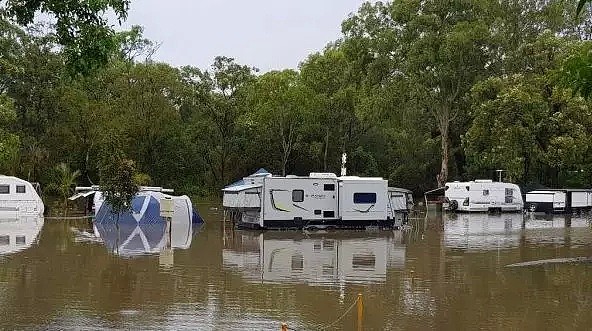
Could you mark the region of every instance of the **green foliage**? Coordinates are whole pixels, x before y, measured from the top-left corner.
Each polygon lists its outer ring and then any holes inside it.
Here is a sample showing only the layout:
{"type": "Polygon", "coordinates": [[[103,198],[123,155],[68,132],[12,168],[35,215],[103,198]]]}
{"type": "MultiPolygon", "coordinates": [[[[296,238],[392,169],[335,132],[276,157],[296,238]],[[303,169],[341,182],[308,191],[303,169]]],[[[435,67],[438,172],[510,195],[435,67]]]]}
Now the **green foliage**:
{"type": "Polygon", "coordinates": [[[297,70],[279,70],[258,75],[256,69],[225,56],[215,57],[211,68],[175,67],[150,60],[158,45],[144,38],[139,25],[117,34],[104,27],[103,11],[113,9],[124,18],[128,1],[41,1],[31,2],[7,1],[11,19],[25,17],[17,23],[29,25],[36,13],[44,13],[60,20],[54,36],[28,33],[3,18],[0,23],[0,170],[46,184],[54,181],[56,165],[65,163],[81,172],[75,180],[85,184],[100,183],[116,208],[125,208],[140,184],[172,187],[182,194],[217,195],[222,186],[263,166],[276,173],[302,175],[314,171],[339,172],[341,153],[348,153],[348,174],[386,177],[395,185],[422,192],[448,179],[490,178],[494,169],[507,169],[509,178],[523,184],[588,186],[592,178],[592,155],[588,147],[592,141],[591,103],[573,92],[590,95],[590,43],[582,37],[590,27],[589,13],[575,20],[575,2],[522,0],[509,2],[468,0],[451,2],[410,0],[365,3],[342,23],[343,37],[304,59],[297,70]],[[74,70],[87,75],[71,75],[74,70]]]}
{"type": "Polygon", "coordinates": [[[19,154],[20,140],[18,136],[8,131],[9,128],[14,125],[16,118],[16,114],[12,100],[3,94],[0,94],[0,172],[7,173],[14,173],[19,154]]]}
{"type": "Polygon", "coordinates": [[[100,184],[100,191],[104,194],[105,200],[116,214],[130,208],[132,199],[137,193],[139,188],[136,180],[141,178],[137,173],[134,161],[126,158],[122,153],[115,150],[107,150],[103,152],[99,171],[101,179],[100,184]]]}
{"type": "Polygon", "coordinates": [[[58,163],[53,169],[51,181],[46,187],[47,191],[58,193],[61,197],[63,202],[64,208],[67,204],[68,198],[74,192],[74,188],[80,175],[80,171],[76,170],[75,171],[71,170],[69,165],[65,163],[58,163]]]}
{"type": "Polygon", "coordinates": [[[55,32],[58,43],[64,46],[65,59],[71,72],[87,74],[94,70],[107,64],[110,56],[118,48],[114,37],[114,33],[105,16],[107,11],[113,11],[120,21],[126,18],[130,0],[93,0],[89,1],[69,0],[41,0],[31,1],[7,0],[5,6],[5,13],[17,23],[23,26],[32,24],[37,14],[49,15],[55,19],[55,32]]]}

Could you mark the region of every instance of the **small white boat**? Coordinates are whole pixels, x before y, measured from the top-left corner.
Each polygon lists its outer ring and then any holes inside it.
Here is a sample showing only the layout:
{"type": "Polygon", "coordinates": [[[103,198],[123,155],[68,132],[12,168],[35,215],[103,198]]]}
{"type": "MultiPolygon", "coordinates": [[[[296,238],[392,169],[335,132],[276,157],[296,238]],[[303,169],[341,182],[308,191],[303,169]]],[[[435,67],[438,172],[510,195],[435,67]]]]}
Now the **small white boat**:
{"type": "Polygon", "coordinates": [[[44,210],[44,204],[33,184],[29,182],[16,177],[0,175],[0,218],[5,219],[18,219],[22,217],[34,217],[43,216],[44,210]]]}

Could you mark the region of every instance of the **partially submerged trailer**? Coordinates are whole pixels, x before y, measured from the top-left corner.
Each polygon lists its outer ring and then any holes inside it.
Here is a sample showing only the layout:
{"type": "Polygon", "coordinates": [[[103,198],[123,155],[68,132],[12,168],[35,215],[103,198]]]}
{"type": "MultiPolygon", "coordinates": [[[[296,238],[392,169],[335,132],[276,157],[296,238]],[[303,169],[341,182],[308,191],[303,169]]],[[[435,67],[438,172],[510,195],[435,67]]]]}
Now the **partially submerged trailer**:
{"type": "Polygon", "coordinates": [[[527,192],[526,196],[526,209],[531,212],[558,213],[569,213],[589,210],[592,209],[592,190],[586,189],[544,189],[527,192]]]}
{"type": "Polygon", "coordinates": [[[296,176],[276,177],[269,175],[257,176],[255,180],[250,176],[244,178],[242,184],[224,188],[223,206],[234,215],[240,226],[254,228],[306,228],[310,227],[361,228],[372,225],[392,227],[401,225],[408,210],[409,202],[401,199],[409,199],[408,191],[400,189],[389,189],[387,180],[377,177],[337,176],[332,173],[312,173],[308,176],[296,176]]]}
{"type": "Polygon", "coordinates": [[[37,185],[16,177],[0,175],[0,218],[5,219],[19,219],[23,217],[30,217],[43,216],[44,210],[44,204],[38,193],[38,185],[37,185]]]}
{"type": "Polygon", "coordinates": [[[450,211],[469,212],[513,212],[522,211],[524,204],[520,189],[516,184],[503,182],[494,182],[491,180],[477,180],[466,182],[452,182],[446,183],[445,190],[446,203],[445,208],[450,211]]]}

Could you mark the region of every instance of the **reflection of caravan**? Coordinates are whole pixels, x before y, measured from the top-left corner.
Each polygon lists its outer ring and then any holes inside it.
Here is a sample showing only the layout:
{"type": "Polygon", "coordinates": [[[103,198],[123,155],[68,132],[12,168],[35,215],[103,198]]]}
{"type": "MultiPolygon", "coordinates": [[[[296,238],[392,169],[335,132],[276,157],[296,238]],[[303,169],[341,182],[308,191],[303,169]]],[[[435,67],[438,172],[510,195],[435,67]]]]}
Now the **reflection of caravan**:
{"type": "MultiPolygon", "coordinates": [[[[490,250],[517,247],[525,243],[559,243],[566,240],[566,233],[565,228],[589,228],[592,223],[587,214],[577,217],[569,215],[550,215],[539,217],[532,214],[526,216],[521,213],[489,214],[480,213],[473,213],[469,214],[444,214],[444,229],[443,233],[445,246],[449,248],[472,250],[490,250]]],[[[586,231],[582,233],[587,235],[586,231]]]]}
{"type": "Polygon", "coordinates": [[[243,226],[269,228],[294,228],[331,226],[336,227],[362,227],[375,224],[389,226],[400,225],[409,207],[410,192],[402,189],[388,189],[387,180],[379,178],[349,176],[339,177],[331,173],[311,173],[310,176],[302,177],[298,176],[274,177],[268,174],[246,177],[240,185],[232,185],[224,189],[223,207],[240,214],[240,221],[243,226]]]}
{"type": "Polygon", "coordinates": [[[494,182],[490,180],[477,180],[468,182],[454,182],[446,183],[445,196],[448,203],[448,210],[466,212],[490,212],[494,211],[505,212],[521,211],[523,208],[523,201],[520,189],[516,184],[501,182],[494,182]]]}
{"type": "Polygon", "coordinates": [[[526,194],[526,209],[532,212],[559,213],[570,213],[576,211],[588,210],[592,208],[592,190],[577,189],[547,190],[537,190],[531,191],[526,194]]]}
{"type": "Polygon", "coordinates": [[[226,268],[239,268],[246,278],[253,281],[274,282],[290,282],[332,286],[342,282],[359,283],[383,282],[386,278],[387,270],[404,268],[405,260],[405,246],[393,236],[370,237],[364,236],[349,236],[343,233],[337,233],[329,235],[316,237],[305,237],[292,233],[274,233],[266,232],[251,236],[246,240],[243,236],[233,244],[229,243],[223,252],[223,263],[226,268]]]}
{"type": "Polygon", "coordinates": [[[24,180],[14,177],[0,175],[0,217],[5,218],[16,219],[22,217],[43,216],[44,209],[44,205],[35,188],[32,184],[24,180]]]}
{"type": "Polygon", "coordinates": [[[39,217],[21,217],[17,219],[0,219],[0,255],[14,253],[29,248],[36,240],[43,226],[44,222],[43,217],[39,217]]]}

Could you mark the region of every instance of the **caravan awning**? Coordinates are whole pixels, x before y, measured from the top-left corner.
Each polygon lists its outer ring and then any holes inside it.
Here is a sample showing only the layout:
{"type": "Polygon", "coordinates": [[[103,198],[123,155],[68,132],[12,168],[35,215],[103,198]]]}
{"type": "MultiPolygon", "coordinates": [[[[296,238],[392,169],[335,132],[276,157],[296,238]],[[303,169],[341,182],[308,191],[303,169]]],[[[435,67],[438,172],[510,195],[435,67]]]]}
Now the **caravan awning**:
{"type": "Polygon", "coordinates": [[[446,187],[441,187],[439,188],[438,188],[428,191],[424,193],[424,196],[441,191],[444,191],[448,188],[446,187]]]}
{"type": "Polygon", "coordinates": [[[82,197],[87,197],[97,192],[98,191],[93,190],[89,190],[91,191],[81,192],[77,193],[70,197],[68,199],[72,201],[82,197]]]}
{"type": "Polygon", "coordinates": [[[223,192],[236,193],[247,190],[257,188],[263,187],[262,186],[261,184],[245,184],[243,185],[239,185],[228,187],[223,189],[223,192]]]}
{"type": "Polygon", "coordinates": [[[388,187],[388,191],[391,192],[398,192],[411,194],[412,192],[412,191],[407,189],[394,187],[388,187]]]}

